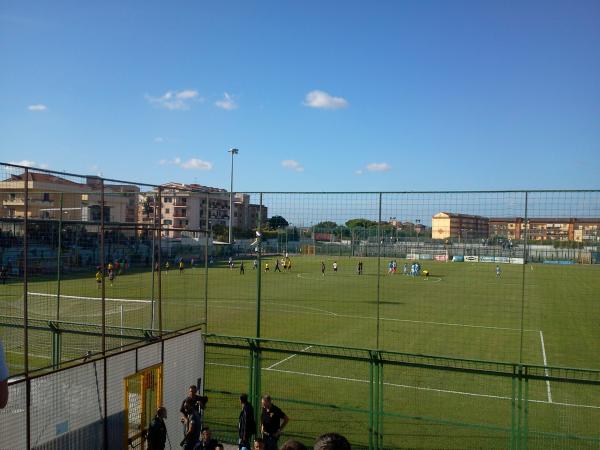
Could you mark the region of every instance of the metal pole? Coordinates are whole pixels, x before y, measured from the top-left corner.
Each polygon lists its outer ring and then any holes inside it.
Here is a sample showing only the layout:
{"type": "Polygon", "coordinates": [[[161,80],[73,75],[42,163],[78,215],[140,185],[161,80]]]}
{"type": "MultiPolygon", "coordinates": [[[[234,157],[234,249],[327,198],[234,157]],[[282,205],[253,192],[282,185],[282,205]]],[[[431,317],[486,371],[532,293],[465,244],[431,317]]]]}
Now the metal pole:
{"type": "MultiPolygon", "coordinates": [[[[123,336],[124,318],[124,309],[123,305],[120,305],[120,335],[123,336]]],[[[120,342],[120,346],[122,349],[123,345],[123,339],[121,336],[120,342]]]]}
{"type": "Polygon", "coordinates": [[[525,192],[524,224],[525,226],[524,234],[523,253],[522,276],[521,297],[521,323],[520,338],[519,361],[521,363],[523,363],[523,355],[524,321],[525,293],[525,273],[526,275],[525,267],[527,263],[527,255],[528,233],[529,229],[528,222],[528,192],[525,192]]]}
{"type": "Polygon", "coordinates": [[[104,413],[103,428],[103,449],[108,450],[108,432],[107,409],[107,380],[108,376],[107,369],[106,346],[106,307],[104,266],[105,262],[104,247],[105,218],[104,214],[105,204],[105,190],[104,181],[102,178],[100,181],[101,192],[100,209],[100,233],[102,278],[101,290],[102,306],[102,344],[103,366],[103,409],[104,413]]]}
{"type": "Polygon", "coordinates": [[[157,206],[157,197],[155,193],[153,204],[153,214],[152,237],[152,246],[151,269],[151,273],[152,277],[151,284],[151,330],[155,330],[155,316],[156,312],[155,310],[156,306],[155,303],[155,276],[156,254],[156,239],[157,211],[157,207],[160,208],[161,206],[159,203],[157,206]]]}
{"type": "Polygon", "coordinates": [[[23,292],[24,338],[24,371],[27,379],[26,386],[26,433],[27,449],[31,449],[31,386],[29,378],[29,358],[28,313],[28,228],[29,184],[29,170],[25,167],[24,178],[24,223],[23,246],[23,292]]]}
{"type": "Polygon", "coordinates": [[[208,266],[208,250],[210,234],[209,209],[209,194],[207,191],[206,195],[205,220],[206,235],[205,244],[205,263],[204,286],[204,293],[205,297],[204,312],[206,327],[206,332],[208,332],[208,266]]]}
{"type": "Polygon", "coordinates": [[[163,325],[162,320],[162,286],[161,273],[162,267],[161,256],[162,248],[161,244],[162,236],[162,187],[158,187],[158,192],[159,218],[158,233],[158,276],[157,280],[158,296],[158,315],[159,331],[159,335],[162,336],[163,325]]]}
{"type": "Polygon", "coordinates": [[[234,155],[239,153],[239,149],[233,148],[227,152],[231,153],[231,164],[230,187],[230,197],[229,232],[229,242],[230,246],[233,242],[232,235],[233,207],[233,177],[234,155]]]}
{"type": "Polygon", "coordinates": [[[56,316],[56,320],[59,321],[60,319],[60,305],[61,283],[61,267],[62,245],[62,227],[63,205],[63,194],[61,191],[60,196],[59,223],[58,226],[58,241],[57,264],[57,295],[56,316]]]}
{"type": "Polygon", "coordinates": [[[262,266],[261,262],[262,242],[262,233],[261,229],[262,221],[262,211],[263,195],[261,192],[260,194],[259,211],[257,229],[258,234],[257,239],[258,248],[257,255],[257,260],[258,264],[257,271],[257,288],[256,325],[256,338],[260,338],[260,333],[261,305],[261,276],[262,266]]]}
{"type": "Polygon", "coordinates": [[[378,217],[377,232],[378,251],[377,268],[377,313],[376,336],[376,348],[379,349],[380,343],[380,297],[381,261],[381,227],[382,205],[382,193],[379,193],[378,217]]]}

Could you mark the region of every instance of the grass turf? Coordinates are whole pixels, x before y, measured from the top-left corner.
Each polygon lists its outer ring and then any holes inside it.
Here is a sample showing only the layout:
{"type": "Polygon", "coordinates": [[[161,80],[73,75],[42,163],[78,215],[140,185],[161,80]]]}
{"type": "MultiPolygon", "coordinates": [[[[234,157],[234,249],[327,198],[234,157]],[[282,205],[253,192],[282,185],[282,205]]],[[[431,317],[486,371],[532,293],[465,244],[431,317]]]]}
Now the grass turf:
{"type": "MultiPolygon", "coordinates": [[[[386,350],[544,365],[561,366],[600,368],[598,313],[600,309],[600,266],[502,265],[502,276],[496,277],[494,264],[422,261],[431,274],[428,280],[397,274],[387,275],[387,261],[364,257],[364,274],[359,276],[355,271],[358,258],[338,258],[339,272],[331,271],[334,258],[294,257],[291,272],[275,273],[274,258],[265,258],[272,270],[261,273],[261,337],[359,347],[379,347],[386,350]],[[325,277],[320,274],[321,259],[326,263],[325,277]]],[[[392,448],[509,448],[513,389],[511,379],[401,367],[385,367],[383,400],[389,417],[384,418],[384,446],[392,448]]],[[[369,364],[316,358],[299,353],[263,355],[263,391],[270,391],[293,419],[287,432],[305,439],[333,427],[346,433],[358,444],[366,444],[369,377],[369,364]],[[337,405],[335,409],[318,405],[337,405]]],[[[206,292],[204,268],[188,268],[181,273],[174,269],[162,274],[163,328],[176,329],[208,319],[208,332],[236,335],[255,335],[257,274],[246,260],[244,276],[220,263],[209,269],[206,292]],[[209,301],[205,318],[205,295],[209,301]]],[[[548,385],[542,381],[528,385],[531,448],[547,448],[550,441],[557,448],[597,448],[599,442],[577,439],[564,441],[542,433],[567,432],[572,435],[593,436],[600,420],[598,387],[551,383],[552,404],[549,400],[548,385]]],[[[219,430],[227,431],[237,415],[235,397],[220,392],[238,392],[248,390],[247,351],[209,348],[207,352],[206,385],[218,400],[208,417],[219,430]]],[[[151,324],[151,273],[138,270],[121,276],[106,286],[108,324],[148,328],[151,324]]],[[[102,313],[93,269],[88,276],[62,279],[60,320],[100,324],[102,313]]],[[[29,306],[30,318],[55,319],[57,281],[40,279],[29,282],[30,295],[29,306]]],[[[13,283],[0,287],[1,315],[22,316],[22,285],[13,283]]],[[[22,365],[22,330],[1,328],[12,371],[22,365]]],[[[47,365],[51,347],[49,333],[36,332],[31,335],[31,366],[47,365]]],[[[100,339],[75,339],[67,356],[98,348],[100,339]]],[[[404,261],[398,261],[401,273],[404,261]]]]}

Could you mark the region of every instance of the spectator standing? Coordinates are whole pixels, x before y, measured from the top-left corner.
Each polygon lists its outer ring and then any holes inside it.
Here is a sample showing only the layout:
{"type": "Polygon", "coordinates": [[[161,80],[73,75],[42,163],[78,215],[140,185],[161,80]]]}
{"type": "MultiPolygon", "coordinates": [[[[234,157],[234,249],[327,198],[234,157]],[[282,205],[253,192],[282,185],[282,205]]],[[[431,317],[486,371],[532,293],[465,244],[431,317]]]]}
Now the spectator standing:
{"type": "Polygon", "coordinates": [[[265,450],[278,450],[278,440],[283,430],[289,421],[288,417],[282,410],[272,403],[271,397],[265,394],[262,398],[261,430],[265,446],[265,450]]]}
{"type": "Polygon", "coordinates": [[[185,410],[187,415],[185,422],[186,426],[184,438],[180,445],[183,447],[183,450],[194,450],[198,443],[201,430],[201,418],[196,408],[196,404],[192,398],[187,398],[184,403],[185,410]]]}
{"type": "Polygon", "coordinates": [[[252,405],[249,403],[247,394],[240,395],[241,411],[239,416],[238,429],[238,434],[239,438],[238,442],[239,450],[242,450],[243,447],[250,449],[250,443],[252,436],[256,434],[256,424],[252,405]]]}
{"type": "Polygon", "coordinates": [[[161,406],[158,409],[154,418],[149,426],[147,437],[148,445],[148,450],[164,450],[166,441],[167,433],[166,425],[164,421],[167,417],[167,413],[166,408],[161,406]]]}

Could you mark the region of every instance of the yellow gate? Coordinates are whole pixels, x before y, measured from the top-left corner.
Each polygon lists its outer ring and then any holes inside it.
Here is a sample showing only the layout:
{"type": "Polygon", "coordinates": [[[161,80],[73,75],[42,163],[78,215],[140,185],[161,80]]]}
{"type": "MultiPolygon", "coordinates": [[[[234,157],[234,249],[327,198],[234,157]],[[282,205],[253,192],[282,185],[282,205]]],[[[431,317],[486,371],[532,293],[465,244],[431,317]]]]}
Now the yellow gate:
{"type": "Polygon", "coordinates": [[[125,378],[125,433],[124,440],[125,444],[124,448],[132,448],[144,450],[146,447],[145,435],[158,407],[162,405],[162,363],[145,369],[125,378]]]}

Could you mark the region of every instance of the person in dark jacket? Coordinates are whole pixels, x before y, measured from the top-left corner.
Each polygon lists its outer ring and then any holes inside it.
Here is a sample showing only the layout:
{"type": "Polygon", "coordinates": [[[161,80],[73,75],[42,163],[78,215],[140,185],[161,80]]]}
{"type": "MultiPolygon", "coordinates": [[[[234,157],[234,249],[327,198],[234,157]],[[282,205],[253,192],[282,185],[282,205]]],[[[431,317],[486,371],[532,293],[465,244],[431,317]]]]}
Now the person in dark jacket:
{"type": "Polygon", "coordinates": [[[250,444],[252,436],[256,434],[256,424],[254,416],[254,411],[252,405],[249,403],[247,394],[245,393],[239,396],[242,409],[239,416],[238,431],[239,441],[238,439],[239,450],[245,447],[245,448],[250,449],[250,444]]]}
{"type": "Polygon", "coordinates": [[[167,409],[161,406],[158,409],[154,418],[149,426],[147,436],[148,446],[148,450],[164,450],[167,436],[167,429],[164,421],[167,417],[167,409]]]}

